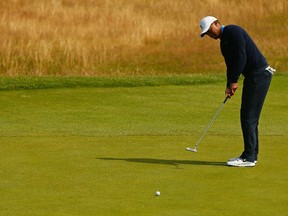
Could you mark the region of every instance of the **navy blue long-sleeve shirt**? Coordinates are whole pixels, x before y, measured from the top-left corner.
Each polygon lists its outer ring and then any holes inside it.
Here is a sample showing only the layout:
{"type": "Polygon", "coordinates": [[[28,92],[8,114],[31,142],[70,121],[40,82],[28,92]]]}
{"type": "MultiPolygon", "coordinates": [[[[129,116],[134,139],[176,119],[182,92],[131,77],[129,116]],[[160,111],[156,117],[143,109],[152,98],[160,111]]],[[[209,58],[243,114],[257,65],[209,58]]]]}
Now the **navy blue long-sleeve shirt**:
{"type": "Polygon", "coordinates": [[[253,41],[247,33],[247,32],[240,27],[235,25],[227,25],[223,30],[220,37],[221,42],[220,43],[221,52],[225,60],[226,65],[227,69],[227,87],[231,83],[236,83],[238,80],[241,73],[245,76],[247,76],[252,73],[252,71],[262,68],[268,65],[265,58],[261,53],[253,41]]]}

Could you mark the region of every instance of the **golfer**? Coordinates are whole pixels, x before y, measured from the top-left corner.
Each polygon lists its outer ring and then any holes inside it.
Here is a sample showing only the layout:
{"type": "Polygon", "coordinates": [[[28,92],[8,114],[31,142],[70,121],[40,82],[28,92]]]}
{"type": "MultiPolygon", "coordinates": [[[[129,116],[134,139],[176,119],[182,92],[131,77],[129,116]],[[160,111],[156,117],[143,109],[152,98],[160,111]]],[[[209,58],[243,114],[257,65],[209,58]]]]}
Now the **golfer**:
{"type": "Polygon", "coordinates": [[[265,98],[269,88],[272,76],[275,70],[269,66],[265,58],[245,30],[238,26],[234,25],[221,25],[219,21],[213,16],[206,16],[200,21],[201,33],[201,37],[207,35],[215,40],[220,39],[220,44],[221,52],[225,60],[227,71],[227,84],[225,92],[226,97],[232,97],[238,88],[238,80],[240,75],[243,74],[244,78],[242,93],[242,98],[240,114],[242,132],[244,141],[244,152],[238,157],[229,159],[226,165],[240,167],[254,167],[258,159],[258,152],[259,148],[258,137],[258,124],[261,111],[265,98]]]}

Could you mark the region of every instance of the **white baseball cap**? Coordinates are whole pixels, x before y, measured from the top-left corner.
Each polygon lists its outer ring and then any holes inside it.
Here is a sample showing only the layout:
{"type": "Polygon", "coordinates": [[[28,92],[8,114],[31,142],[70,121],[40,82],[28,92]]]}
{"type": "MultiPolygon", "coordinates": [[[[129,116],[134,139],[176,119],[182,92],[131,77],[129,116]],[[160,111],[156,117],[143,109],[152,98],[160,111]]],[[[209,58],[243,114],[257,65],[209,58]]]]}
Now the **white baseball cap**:
{"type": "Polygon", "coordinates": [[[206,34],[209,29],[211,25],[214,21],[218,21],[216,20],[218,19],[212,16],[207,16],[203,18],[200,22],[200,27],[202,31],[200,35],[202,37],[206,34]]]}

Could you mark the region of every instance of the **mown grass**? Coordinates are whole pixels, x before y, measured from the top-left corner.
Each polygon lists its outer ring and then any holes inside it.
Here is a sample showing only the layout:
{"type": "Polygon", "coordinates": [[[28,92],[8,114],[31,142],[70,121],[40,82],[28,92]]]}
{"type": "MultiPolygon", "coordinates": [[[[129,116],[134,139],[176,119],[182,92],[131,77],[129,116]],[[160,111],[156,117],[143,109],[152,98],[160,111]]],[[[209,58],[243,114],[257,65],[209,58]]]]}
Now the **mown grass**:
{"type": "Polygon", "coordinates": [[[260,156],[256,167],[249,169],[228,168],[224,165],[227,158],[237,156],[242,149],[242,139],[239,121],[240,89],[233,98],[229,100],[198,148],[199,152],[194,154],[185,151],[185,147],[194,145],[220,105],[224,97],[225,80],[200,84],[178,85],[168,84],[155,86],[113,87],[95,87],[67,88],[31,89],[12,88],[0,91],[0,167],[0,183],[1,187],[0,206],[0,215],[106,215],[224,215],[287,215],[287,163],[284,163],[287,153],[287,116],[288,100],[286,92],[287,75],[277,75],[273,79],[262,113],[259,130],[260,138],[260,156]],[[160,197],[153,196],[156,190],[162,191],[160,197]]]}
{"type": "Polygon", "coordinates": [[[184,76],[171,76],[141,77],[37,77],[33,76],[17,77],[0,77],[0,91],[28,89],[41,89],[60,88],[95,87],[129,87],[150,86],[185,85],[195,85],[221,82],[225,81],[223,75],[218,74],[210,75],[198,75],[184,76]]]}

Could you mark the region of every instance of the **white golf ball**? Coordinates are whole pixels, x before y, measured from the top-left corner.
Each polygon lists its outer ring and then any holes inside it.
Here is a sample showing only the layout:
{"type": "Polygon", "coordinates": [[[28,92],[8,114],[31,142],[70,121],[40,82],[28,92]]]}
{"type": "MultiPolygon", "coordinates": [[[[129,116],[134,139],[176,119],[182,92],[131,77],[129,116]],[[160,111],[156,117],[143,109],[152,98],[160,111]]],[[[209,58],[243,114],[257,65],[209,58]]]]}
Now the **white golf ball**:
{"type": "Polygon", "coordinates": [[[155,195],[158,196],[160,196],[160,191],[156,191],[155,195]]]}

